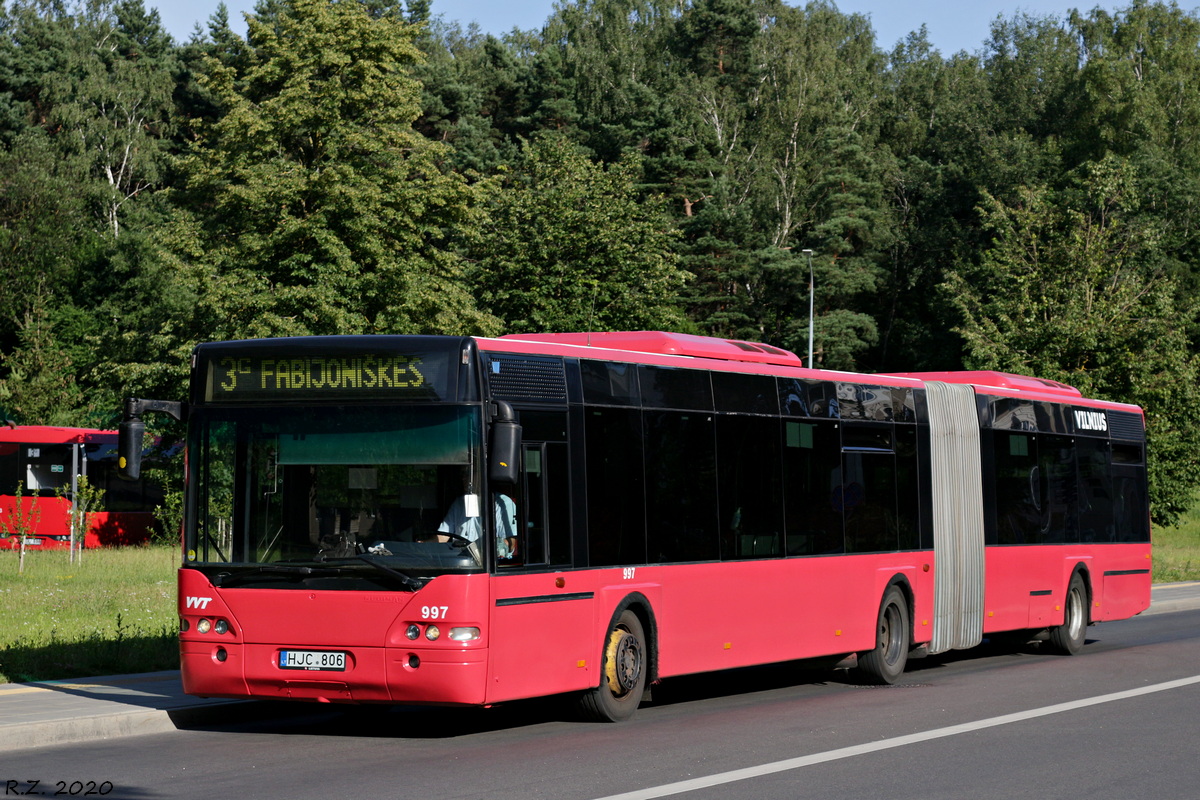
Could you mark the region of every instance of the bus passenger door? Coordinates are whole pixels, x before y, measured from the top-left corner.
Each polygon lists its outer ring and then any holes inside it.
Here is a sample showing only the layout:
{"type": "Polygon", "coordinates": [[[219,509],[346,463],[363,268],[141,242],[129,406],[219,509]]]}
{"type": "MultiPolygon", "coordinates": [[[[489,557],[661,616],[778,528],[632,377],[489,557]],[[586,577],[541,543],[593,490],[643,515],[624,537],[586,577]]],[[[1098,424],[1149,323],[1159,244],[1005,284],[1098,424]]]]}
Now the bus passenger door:
{"type": "Polygon", "coordinates": [[[600,679],[587,660],[593,636],[593,593],[577,573],[553,569],[555,564],[570,565],[570,499],[566,442],[524,442],[522,448],[521,482],[518,493],[518,544],[513,559],[498,561],[494,579],[489,642],[491,667],[487,703],[585,689],[600,679]]]}

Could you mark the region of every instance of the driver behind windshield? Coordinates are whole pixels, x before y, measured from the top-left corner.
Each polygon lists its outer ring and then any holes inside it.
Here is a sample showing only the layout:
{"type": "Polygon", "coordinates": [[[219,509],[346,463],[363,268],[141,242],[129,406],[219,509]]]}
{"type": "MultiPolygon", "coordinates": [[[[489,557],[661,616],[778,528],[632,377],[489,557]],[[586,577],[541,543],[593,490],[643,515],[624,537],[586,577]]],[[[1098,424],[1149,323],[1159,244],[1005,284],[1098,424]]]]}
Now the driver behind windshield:
{"type": "MultiPolygon", "coordinates": [[[[452,536],[473,543],[479,541],[482,531],[482,521],[480,511],[480,498],[471,488],[464,475],[464,493],[454,499],[438,528],[438,541],[449,541],[452,536]]],[[[516,510],[515,502],[507,495],[497,492],[493,496],[493,507],[498,559],[511,559],[515,555],[517,543],[516,535],[517,531],[516,510]]]]}

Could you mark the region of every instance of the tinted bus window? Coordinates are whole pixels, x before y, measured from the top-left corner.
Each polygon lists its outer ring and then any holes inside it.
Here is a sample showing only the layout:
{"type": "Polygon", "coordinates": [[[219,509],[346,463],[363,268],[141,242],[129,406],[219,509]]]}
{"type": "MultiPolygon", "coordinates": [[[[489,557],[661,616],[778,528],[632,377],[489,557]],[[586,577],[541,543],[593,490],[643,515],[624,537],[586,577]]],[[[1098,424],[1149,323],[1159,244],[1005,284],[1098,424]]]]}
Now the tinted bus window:
{"type": "Polygon", "coordinates": [[[1045,504],[1043,516],[1045,522],[1043,543],[1066,543],[1077,542],[1079,534],[1078,519],[1078,484],[1076,474],[1076,453],[1074,439],[1064,436],[1041,436],[1039,440],[1039,461],[1045,488],[1045,504]]]}
{"type": "Polygon", "coordinates": [[[917,421],[915,396],[912,389],[905,387],[893,387],[891,391],[894,420],[898,422],[912,423],[917,421]]]}
{"type": "Polygon", "coordinates": [[[846,552],[878,552],[898,549],[895,455],[891,452],[862,451],[845,451],[843,458],[843,483],[839,490],[844,519],[846,552]]]}
{"type": "Polygon", "coordinates": [[[1076,441],[1079,469],[1079,517],[1080,537],[1083,542],[1111,542],[1115,540],[1113,513],[1112,480],[1109,459],[1109,445],[1107,440],[1078,437],[1076,441]]]}
{"type": "Polygon", "coordinates": [[[769,376],[735,374],[737,373],[712,373],[712,384],[715,403],[717,411],[759,414],[777,414],[777,403],[775,379],[769,376]]]}
{"type": "Polygon", "coordinates": [[[716,419],[719,506],[722,559],[773,557],[783,555],[783,506],[781,476],[780,423],[776,418],[724,415],[716,419]]]}
{"type": "Polygon", "coordinates": [[[1115,539],[1121,542],[1150,542],[1149,511],[1145,480],[1145,467],[1124,459],[1141,459],[1141,446],[1114,445],[1112,474],[1113,488],[1113,522],[1115,539]]]}
{"type": "Polygon", "coordinates": [[[564,443],[547,443],[546,448],[546,461],[547,521],[549,544],[549,561],[553,564],[570,564],[572,560],[571,541],[571,498],[569,477],[568,446],[564,443]]]}
{"type": "Polygon", "coordinates": [[[19,445],[15,443],[0,443],[0,495],[15,495],[17,488],[18,481],[22,480],[19,474],[17,453],[19,445]]]}
{"type": "Polygon", "coordinates": [[[650,366],[643,365],[639,369],[643,408],[665,408],[709,411],[713,409],[712,390],[710,380],[710,373],[704,371],[650,366]]]}
{"type": "Polygon", "coordinates": [[[836,423],[785,421],[783,435],[784,494],[786,506],[785,533],[785,548],[788,556],[844,552],[843,526],[840,505],[835,502],[835,491],[842,483],[840,435],[836,423]]]}
{"type": "Polygon", "coordinates": [[[905,425],[895,427],[895,444],[897,475],[896,480],[897,502],[897,523],[898,547],[902,550],[914,550],[920,548],[921,486],[917,438],[918,432],[915,426],[905,425]]]}
{"type": "Polygon", "coordinates": [[[570,516],[572,500],[570,490],[567,436],[567,415],[563,412],[546,412],[523,410],[519,413],[525,442],[523,469],[525,488],[522,525],[529,540],[525,554],[520,557],[526,563],[540,563],[548,559],[551,564],[571,564],[570,516]]]}
{"type": "Polygon", "coordinates": [[[1033,434],[1001,432],[995,432],[995,482],[998,544],[1021,544],[1042,541],[1042,490],[1038,460],[1037,438],[1033,434]]]}
{"type": "Polygon", "coordinates": [[[579,364],[585,402],[589,404],[612,405],[639,405],[640,396],[636,366],[632,365],[598,361],[582,360],[579,364]]]}
{"type": "Polygon", "coordinates": [[[840,415],[844,419],[857,419],[883,421],[891,421],[895,418],[892,406],[893,395],[891,387],[870,386],[856,383],[836,383],[840,415]]]}
{"type": "Polygon", "coordinates": [[[712,414],[645,410],[644,415],[646,454],[646,479],[648,556],[651,563],[713,560],[719,558],[716,506],[715,438],[712,414]]]}
{"type": "Polygon", "coordinates": [[[643,481],[641,412],[635,409],[593,408],[585,409],[587,476],[588,557],[590,566],[603,566],[646,563],[645,492],[643,481]]]}

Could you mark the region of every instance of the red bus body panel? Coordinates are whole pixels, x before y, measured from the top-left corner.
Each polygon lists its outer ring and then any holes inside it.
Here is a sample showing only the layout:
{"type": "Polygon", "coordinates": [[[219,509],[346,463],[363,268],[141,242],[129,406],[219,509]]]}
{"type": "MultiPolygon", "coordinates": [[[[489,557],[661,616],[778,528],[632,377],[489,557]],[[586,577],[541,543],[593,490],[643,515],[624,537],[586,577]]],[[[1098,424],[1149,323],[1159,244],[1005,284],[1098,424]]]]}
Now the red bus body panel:
{"type": "MultiPolygon", "coordinates": [[[[83,546],[89,548],[138,544],[142,544],[150,538],[154,521],[154,514],[146,512],[116,512],[101,511],[90,513],[83,546]]],[[[30,537],[37,542],[27,540],[26,550],[64,550],[69,547],[70,525],[70,503],[65,498],[53,497],[28,498],[21,497],[21,509],[27,508],[30,503],[37,503],[38,522],[36,532],[30,537]]],[[[16,507],[17,499],[10,495],[0,495],[0,509],[6,514],[16,507]]],[[[15,549],[20,547],[20,536],[9,536],[0,540],[0,545],[15,549]]]]}

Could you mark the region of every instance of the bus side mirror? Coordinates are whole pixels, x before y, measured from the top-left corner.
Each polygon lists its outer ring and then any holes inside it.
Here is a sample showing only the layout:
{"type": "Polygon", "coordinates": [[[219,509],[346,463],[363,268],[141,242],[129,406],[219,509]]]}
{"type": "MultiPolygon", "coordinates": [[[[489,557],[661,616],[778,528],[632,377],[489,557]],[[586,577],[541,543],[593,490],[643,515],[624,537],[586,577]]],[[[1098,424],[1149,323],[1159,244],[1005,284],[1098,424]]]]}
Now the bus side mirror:
{"type": "Polygon", "coordinates": [[[118,429],[118,474],[120,478],[131,481],[139,480],[145,428],[145,424],[138,416],[121,420],[118,429]]]}
{"type": "Polygon", "coordinates": [[[522,427],[515,420],[512,407],[506,402],[498,401],[496,417],[491,425],[488,472],[490,482],[512,485],[518,483],[522,427]]]}
{"type": "Polygon", "coordinates": [[[184,421],[187,409],[182,403],[177,402],[126,398],[122,418],[118,428],[118,477],[127,480],[134,481],[139,480],[145,430],[142,414],[148,411],[165,413],[179,421],[184,421]]]}

